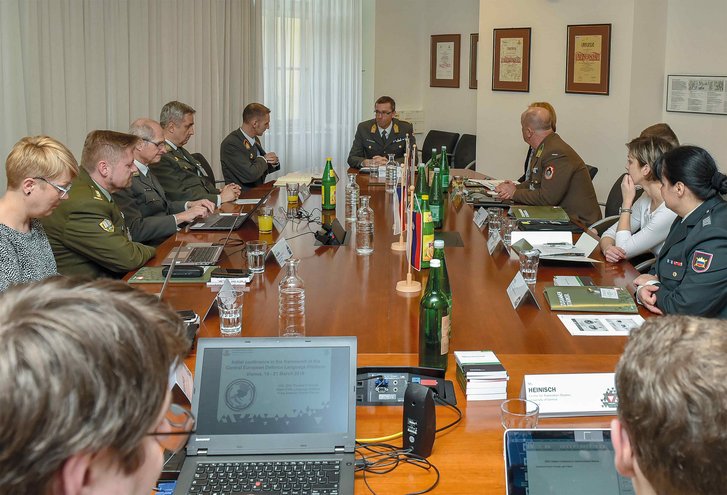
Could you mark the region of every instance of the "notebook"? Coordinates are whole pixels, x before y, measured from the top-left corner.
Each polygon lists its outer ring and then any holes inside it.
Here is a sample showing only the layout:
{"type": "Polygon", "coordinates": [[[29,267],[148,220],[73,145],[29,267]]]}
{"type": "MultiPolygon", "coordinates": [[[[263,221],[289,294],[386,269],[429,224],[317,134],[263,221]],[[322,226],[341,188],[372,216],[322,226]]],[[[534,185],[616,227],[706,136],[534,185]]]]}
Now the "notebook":
{"type": "Polygon", "coordinates": [[[266,200],[272,192],[272,188],[254,205],[250,211],[244,212],[242,210],[245,205],[240,205],[240,208],[236,214],[228,214],[216,213],[211,215],[202,221],[193,224],[189,226],[189,230],[227,230],[229,229],[236,230],[240,228],[248,218],[252,217],[254,213],[266,200]]]}
{"type": "Polygon", "coordinates": [[[187,443],[186,456],[174,493],[178,495],[192,493],[208,480],[198,477],[214,464],[233,473],[231,490],[237,493],[282,493],[286,490],[295,491],[294,484],[310,483],[308,490],[296,489],[305,493],[353,494],[355,431],[355,390],[357,343],[356,337],[248,338],[199,339],[196,358],[192,411],[197,419],[196,430],[187,443]],[[309,478],[270,482],[268,492],[255,485],[259,480],[247,470],[264,465],[275,472],[276,467],[289,467],[291,462],[296,466],[306,466],[313,463],[315,473],[339,472],[340,478],[336,488],[324,490],[315,485],[320,481],[305,481],[309,478]]]}
{"type": "Polygon", "coordinates": [[[560,495],[635,495],[631,481],[617,473],[614,462],[614,452],[611,440],[611,432],[607,429],[565,429],[559,430],[537,429],[529,430],[511,429],[504,432],[504,451],[507,495],[547,494],[556,493],[560,495]]]}

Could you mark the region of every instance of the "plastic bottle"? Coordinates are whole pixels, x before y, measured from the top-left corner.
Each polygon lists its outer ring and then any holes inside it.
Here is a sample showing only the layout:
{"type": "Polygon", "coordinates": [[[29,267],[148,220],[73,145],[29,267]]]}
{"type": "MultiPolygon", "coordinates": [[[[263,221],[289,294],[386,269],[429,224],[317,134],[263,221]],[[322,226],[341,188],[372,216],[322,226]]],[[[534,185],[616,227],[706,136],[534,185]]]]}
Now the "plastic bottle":
{"type": "Polygon", "coordinates": [[[441,261],[433,258],[425,292],[420,302],[419,329],[419,366],[447,369],[448,360],[450,321],[447,299],[440,286],[441,274],[441,261]]]}
{"type": "Polygon", "coordinates": [[[297,272],[300,259],[291,258],[287,260],[285,265],[286,273],[279,283],[279,336],[286,337],[305,336],[305,289],[303,280],[299,277],[297,272]]]}
{"type": "Polygon", "coordinates": [[[346,201],[345,206],[345,220],[350,221],[355,221],[356,219],[358,205],[358,201],[360,188],[356,181],[357,175],[353,173],[349,173],[347,176],[347,184],[345,190],[346,201]]]}
{"type": "Polygon", "coordinates": [[[388,161],[386,165],[386,177],[385,188],[387,192],[394,192],[397,184],[398,176],[399,164],[395,160],[395,154],[388,154],[388,161]]]}
{"type": "Polygon", "coordinates": [[[364,195],[360,197],[360,206],[357,212],[356,227],[356,252],[360,255],[368,255],[372,253],[374,249],[373,240],[374,242],[374,214],[372,209],[369,205],[370,196],[364,195]]]}

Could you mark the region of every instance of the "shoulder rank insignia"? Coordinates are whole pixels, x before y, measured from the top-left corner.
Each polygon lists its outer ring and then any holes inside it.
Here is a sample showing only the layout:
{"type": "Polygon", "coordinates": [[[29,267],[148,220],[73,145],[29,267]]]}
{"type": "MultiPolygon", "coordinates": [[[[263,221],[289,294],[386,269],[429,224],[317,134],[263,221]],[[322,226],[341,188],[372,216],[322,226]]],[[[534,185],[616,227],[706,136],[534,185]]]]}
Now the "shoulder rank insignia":
{"type": "Polygon", "coordinates": [[[102,195],[98,190],[98,189],[93,188],[93,199],[101,201],[105,200],[104,199],[102,195]]]}
{"type": "Polygon", "coordinates": [[[395,123],[393,126],[393,132],[395,133],[399,133],[399,128],[398,124],[395,123]]]}
{"type": "Polygon", "coordinates": [[[711,225],[711,215],[703,219],[702,223],[702,227],[706,227],[710,225],[711,225]]]}
{"type": "Polygon", "coordinates": [[[710,268],[711,262],[713,258],[713,254],[701,251],[695,251],[692,259],[691,266],[694,272],[699,273],[705,272],[710,268]]]}
{"type": "Polygon", "coordinates": [[[371,133],[375,133],[377,131],[377,127],[375,123],[371,125],[370,131],[371,133]]]}
{"type": "Polygon", "coordinates": [[[114,224],[109,219],[105,219],[99,223],[99,225],[102,229],[106,231],[106,232],[113,233],[115,229],[114,224]]]}
{"type": "Polygon", "coordinates": [[[554,174],[554,166],[550,165],[551,166],[546,167],[544,171],[543,175],[546,180],[549,180],[553,178],[554,174]]]}
{"type": "Polygon", "coordinates": [[[251,147],[251,145],[247,139],[244,139],[244,147],[249,150],[251,147]]]}

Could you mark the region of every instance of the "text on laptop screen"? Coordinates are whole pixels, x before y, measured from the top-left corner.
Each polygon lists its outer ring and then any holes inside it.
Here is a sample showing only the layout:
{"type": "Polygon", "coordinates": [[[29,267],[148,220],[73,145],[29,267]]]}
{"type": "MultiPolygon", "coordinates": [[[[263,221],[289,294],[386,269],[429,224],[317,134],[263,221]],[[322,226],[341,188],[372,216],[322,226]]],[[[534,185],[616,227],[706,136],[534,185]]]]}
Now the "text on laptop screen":
{"type": "Polygon", "coordinates": [[[205,350],[199,395],[197,433],[208,435],[327,433],[347,432],[349,349],[341,347],[307,347],[303,348],[265,347],[252,349],[210,348],[205,350]]]}

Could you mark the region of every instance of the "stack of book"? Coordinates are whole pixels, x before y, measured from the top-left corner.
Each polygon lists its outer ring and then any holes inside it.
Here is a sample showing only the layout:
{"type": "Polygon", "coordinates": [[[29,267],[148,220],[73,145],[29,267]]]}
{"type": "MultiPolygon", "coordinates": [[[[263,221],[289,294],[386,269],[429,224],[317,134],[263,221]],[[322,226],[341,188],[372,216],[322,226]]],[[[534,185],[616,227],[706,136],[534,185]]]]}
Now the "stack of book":
{"type": "Polygon", "coordinates": [[[475,401],[484,400],[503,400],[507,398],[507,383],[509,379],[507,372],[493,352],[489,351],[454,351],[457,366],[456,375],[459,383],[466,395],[466,399],[475,401]]]}

